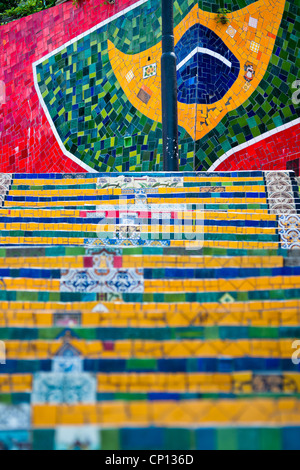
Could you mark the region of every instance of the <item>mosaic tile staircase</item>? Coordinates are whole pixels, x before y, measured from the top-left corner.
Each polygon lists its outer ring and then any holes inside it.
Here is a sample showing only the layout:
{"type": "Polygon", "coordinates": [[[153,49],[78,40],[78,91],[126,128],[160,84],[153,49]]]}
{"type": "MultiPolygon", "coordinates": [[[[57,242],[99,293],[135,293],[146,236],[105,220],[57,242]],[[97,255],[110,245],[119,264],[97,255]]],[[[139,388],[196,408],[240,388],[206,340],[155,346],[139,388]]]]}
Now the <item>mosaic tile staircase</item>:
{"type": "Polygon", "coordinates": [[[0,448],[62,449],[66,448],[137,449],[300,449],[300,365],[292,362],[292,343],[300,337],[300,253],[298,247],[298,190],[293,173],[211,173],[103,175],[0,175],[0,338],[6,347],[6,364],[0,364],[0,448]]]}

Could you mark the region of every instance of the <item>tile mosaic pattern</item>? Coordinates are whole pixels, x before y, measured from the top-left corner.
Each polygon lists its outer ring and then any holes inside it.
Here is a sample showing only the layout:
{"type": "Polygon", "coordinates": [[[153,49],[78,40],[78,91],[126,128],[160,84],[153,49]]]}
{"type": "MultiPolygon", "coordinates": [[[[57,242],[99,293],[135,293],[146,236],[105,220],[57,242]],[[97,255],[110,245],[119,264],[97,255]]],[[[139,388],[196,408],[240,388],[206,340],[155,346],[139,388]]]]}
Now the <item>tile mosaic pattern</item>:
{"type": "Polygon", "coordinates": [[[12,406],[0,403],[0,430],[8,431],[16,429],[20,431],[21,430],[29,430],[31,425],[31,410],[30,406],[26,403],[21,404],[12,406]]]}
{"type": "MultiPolygon", "coordinates": [[[[234,12],[230,16],[231,25],[235,27],[237,32],[233,41],[229,37],[224,28],[217,26],[215,18],[195,5],[176,27],[174,32],[175,42],[175,51],[177,58],[178,90],[178,122],[194,140],[198,141],[217,125],[228,112],[238,107],[247,100],[258,86],[266,71],[274,44],[278,26],[283,13],[284,2],[270,3],[255,2],[247,7],[234,12]],[[258,31],[243,32],[243,26],[249,17],[249,13],[257,17],[263,17],[265,21],[260,21],[258,31]],[[259,55],[251,49],[249,39],[257,34],[259,38],[261,50],[259,55]],[[248,70],[251,65],[256,71],[245,81],[243,69],[248,70]]],[[[150,58],[158,61],[161,53],[161,44],[156,44],[147,50],[133,55],[125,53],[109,40],[108,43],[109,55],[115,75],[130,102],[141,112],[154,120],[161,122],[160,95],[160,82],[159,75],[147,82],[147,86],[153,91],[151,100],[147,106],[142,106],[136,96],[140,86],[138,68],[150,58]],[[123,78],[123,68],[133,70],[138,80],[127,83],[123,78]]]]}
{"type": "Polygon", "coordinates": [[[296,214],[295,195],[292,187],[292,183],[290,175],[288,172],[266,172],[265,175],[269,201],[270,209],[270,213],[277,214],[296,214]]]}
{"type": "Polygon", "coordinates": [[[0,177],[0,206],[2,206],[3,202],[8,191],[9,190],[12,177],[11,175],[7,174],[1,174],[0,177]]]}
{"type": "MultiPolygon", "coordinates": [[[[153,106],[159,90],[160,64],[154,57],[158,54],[161,35],[160,16],[160,2],[156,0],[135,3],[130,0],[120,0],[113,5],[100,7],[101,0],[95,0],[85,8],[73,8],[70,1],[45,11],[0,27],[1,58],[0,83],[5,85],[5,103],[0,103],[0,121],[1,145],[0,172],[109,171],[156,171],[161,169],[162,139],[159,115],[160,102],[153,106]],[[34,82],[32,64],[40,60],[48,62],[36,78],[48,107],[53,123],[52,128],[40,106],[34,82]],[[135,7],[99,28],[100,23],[131,7],[135,7]],[[94,32],[75,40],[91,28],[95,28],[94,32]],[[134,57],[141,57],[135,71],[134,57]],[[51,53],[58,48],[62,48],[58,54],[51,53]],[[136,87],[136,92],[130,93],[131,87],[136,87]],[[37,36],[36,30],[45,25],[37,36]],[[152,106],[154,115],[148,115],[152,106]]],[[[206,170],[210,168],[221,170],[250,169],[284,169],[299,162],[299,108],[292,100],[294,90],[290,86],[297,78],[299,47],[299,7],[295,0],[268,3],[236,0],[231,5],[230,26],[216,25],[211,14],[216,12],[220,4],[191,0],[175,4],[176,43],[182,67],[178,70],[180,121],[180,153],[182,170],[206,170]],[[234,83],[234,78],[238,67],[231,67],[219,58],[213,48],[218,41],[223,43],[233,55],[239,63],[240,71],[234,83]],[[209,66],[209,75],[195,77],[200,64],[209,66]],[[206,101],[213,104],[194,104],[195,100],[206,101]],[[268,9],[268,16],[261,12],[261,8],[268,9]],[[208,89],[201,92],[201,84],[208,89]],[[205,34],[203,28],[208,28],[209,34],[205,34]],[[213,90],[212,82],[219,84],[213,90]]]]}
{"type": "Polygon", "coordinates": [[[72,269],[61,272],[60,277],[60,292],[96,293],[144,293],[144,274],[142,269],[104,269],[90,269],[80,270],[72,269]]]}
{"type": "MultiPolygon", "coordinates": [[[[132,427],[124,429],[114,428],[107,430],[98,428],[98,444],[102,449],[111,450],[117,449],[130,450],[143,450],[145,441],[147,444],[147,448],[153,450],[188,450],[195,447],[200,450],[257,450],[270,450],[295,449],[300,436],[300,431],[298,427],[284,428],[262,426],[261,428],[235,428],[237,427],[215,429],[211,427],[204,429],[188,429],[181,427],[174,429],[160,426],[155,428],[140,428],[132,427]]],[[[60,448],[61,442],[60,434],[49,431],[35,431],[32,438],[32,445],[35,450],[39,450],[41,440],[51,449],[56,447],[60,448]]],[[[87,427],[88,431],[77,433],[84,436],[81,441],[76,434],[71,444],[67,441],[69,449],[85,448],[94,445],[96,438],[92,437],[87,427]]],[[[69,435],[69,428],[65,429],[65,436],[69,435]]],[[[62,444],[66,445],[64,439],[62,444]]]]}
{"type": "Polygon", "coordinates": [[[106,189],[104,188],[111,189],[117,188],[126,189],[134,189],[153,188],[157,187],[161,188],[166,187],[166,188],[181,187],[183,188],[183,177],[176,177],[170,178],[145,176],[136,177],[122,175],[122,176],[111,178],[107,177],[97,178],[96,188],[106,189]]]}
{"type": "Polygon", "coordinates": [[[230,89],[239,76],[240,69],[240,65],[239,61],[221,39],[212,31],[202,24],[195,24],[185,33],[176,45],[175,50],[177,61],[177,69],[178,101],[186,104],[201,104],[206,105],[215,103],[221,100],[230,89]]]}
{"type": "Polygon", "coordinates": [[[278,220],[279,224],[279,232],[281,239],[282,248],[293,249],[300,249],[300,217],[297,215],[281,215],[278,220]]]}
{"type": "Polygon", "coordinates": [[[11,174],[0,211],[0,341],[5,342],[6,362],[0,365],[0,449],[104,449],[108,450],[159,449],[299,449],[300,423],[299,405],[300,383],[300,364],[291,361],[292,345],[300,336],[300,256],[291,241],[299,225],[298,214],[273,213],[272,197],[292,190],[293,210],[299,208],[296,180],[293,172],[193,173],[67,174],[11,174]]]}
{"type": "Polygon", "coordinates": [[[96,378],[87,373],[54,373],[39,373],[35,374],[32,392],[31,401],[33,403],[53,404],[68,403],[66,404],[81,403],[92,403],[96,401],[96,391],[97,389],[96,378]]]}

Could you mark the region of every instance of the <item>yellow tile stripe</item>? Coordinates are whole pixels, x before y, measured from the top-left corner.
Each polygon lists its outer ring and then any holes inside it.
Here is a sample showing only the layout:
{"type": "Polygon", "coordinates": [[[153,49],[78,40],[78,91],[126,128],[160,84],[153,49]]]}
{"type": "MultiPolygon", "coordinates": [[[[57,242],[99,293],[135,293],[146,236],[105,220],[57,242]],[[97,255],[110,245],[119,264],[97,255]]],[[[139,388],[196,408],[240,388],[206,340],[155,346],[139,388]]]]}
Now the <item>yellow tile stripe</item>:
{"type": "MultiPolygon", "coordinates": [[[[139,267],[139,268],[164,267],[185,267],[210,268],[233,267],[249,268],[250,267],[262,267],[266,268],[277,267],[283,267],[284,263],[284,258],[279,256],[269,257],[265,256],[261,257],[256,256],[250,257],[233,257],[189,256],[153,255],[146,256],[134,255],[122,255],[122,268],[139,267]]],[[[61,256],[55,257],[51,257],[33,257],[15,258],[11,257],[7,258],[0,258],[0,267],[13,268],[19,268],[24,266],[28,267],[45,268],[84,268],[84,256],[61,256]]],[[[105,255],[100,257],[100,263],[97,267],[107,267],[107,261],[105,255]]]]}
{"type": "Polygon", "coordinates": [[[98,179],[97,177],[88,179],[88,184],[86,178],[82,178],[78,177],[80,178],[60,179],[61,180],[55,179],[14,179],[12,183],[12,185],[17,185],[17,186],[21,185],[30,186],[42,186],[55,185],[53,186],[60,185],[58,186],[65,185],[75,185],[82,184],[80,185],[92,184],[96,184],[98,179]]]}
{"type": "MultiPolygon", "coordinates": [[[[59,186],[64,185],[77,185],[96,184],[98,179],[97,177],[93,178],[89,178],[88,180],[85,178],[76,178],[59,180],[55,179],[14,179],[12,185],[40,186],[44,186],[55,185],[59,186]]],[[[183,182],[209,182],[213,181],[220,182],[246,182],[259,181],[263,182],[264,178],[259,176],[255,177],[230,177],[232,176],[225,177],[215,176],[213,172],[207,177],[187,176],[183,177],[183,182]]]]}
{"type": "MultiPolygon", "coordinates": [[[[241,204],[266,204],[267,202],[266,198],[242,198],[230,197],[226,198],[214,197],[207,198],[195,197],[189,197],[185,195],[177,198],[169,197],[155,198],[147,197],[147,204],[178,204],[182,203],[187,204],[241,204]]],[[[42,207],[46,206],[48,207],[63,206],[65,207],[78,205],[79,206],[86,206],[103,204],[112,206],[117,205],[121,206],[137,204],[138,199],[125,199],[120,198],[115,200],[100,201],[96,199],[88,201],[80,201],[76,199],[69,201],[50,201],[44,202],[40,201],[32,202],[28,201],[24,202],[20,201],[4,201],[4,207],[42,207]]]]}
{"type": "MultiPolygon", "coordinates": [[[[97,374],[97,389],[99,393],[140,393],[179,392],[183,393],[187,392],[192,393],[254,393],[253,382],[253,372],[242,372],[233,374],[221,373],[192,373],[188,374],[182,373],[125,373],[97,374]]],[[[0,393],[32,393],[33,376],[30,374],[5,374],[0,376],[0,393]]],[[[300,375],[296,373],[284,373],[279,375],[281,376],[283,386],[282,393],[293,393],[300,392],[300,375]]],[[[275,375],[273,385],[273,392],[277,391],[276,387],[278,375],[275,375]]]]}
{"type": "MultiPolygon", "coordinates": [[[[259,221],[263,220],[270,221],[274,221],[278,218],[276,215],[268,214],[266,210],[258,210],[254,212],[248,211],[232,211],[232,210],[220,212],[211,212],[205,209],[205,212],[198,210],[193,211],[189,210],[184,211],[171,211],[178,215],[179,219],[184,217],[193,220],[197,220],[202,217],[206,220],[248,220],[259,221]]],[[[52,210],[35,208],[31,209],[0,209],[0,216],[7,217],[37,218],[54,217],[58,218],[59,217],[79,217],[82,211],[78,210],[59,209],[53,208],[52,210]]],[[[138,209],[136,213],[141,213],[138,209]]]]}
{"type": "MultiPolygon", "coordinates": [[[[269,340],[248,340],[250,339],[232,341],[226,340],[194,340],[188,339],[164,341],[126,340],[115,341],[113,351],[106,350],[104,342],[98,341],[88,341],[80,339],[73,339],[69,342],[86,358],[121,358],[125,359],[134,358],[171,358],[194,357],[214,357],[219,356],[242,357],[246,356],[255,357],[291,358],[292,344],[296,338],[291,339],[269,340]]],[[[7,359],[47,359],[56,355],[61,347],[63,342],[57,340],[53,341],[38,340],[28,341],[8,340],[6,343],[6,349],[7,359]]]]}
{"type": "Polygon", "coordinates": [[[145,292],[151,292],[155,293],[160,292],[197,292],[201,291],[208,292],[219,292],[242,291],[264,290],[271,289],[287,289],[300,286],[300,276],[275,276],[271,278],[266,276],[264,277],[252,277],[241,279],[233,279],[229,280],[225,279],[193,279],[167,280],[169,279],[148,280],[144,280],[145,292]]]}
{"type": "MultiPolygon", "coordinates": [[[[140,373],[98,374],[97,378],[98,388],[98,393],[103,392],[114,393],[118,392],[143,393],[175,392],[204,393],[253,393],[255,389],[253,387],[253,372],[242,372],[240,373],[227,374],[217,373],[192,373],[188,374],[182,373],[173,373],[169,374],[163,373],[140,373]]],[[[283,386],[282,393],[293,393],[300,392],[300,374],[294,373],[281,373],[283,386]]],[[[274,386],[274,390],[279,391],[276,387],[276,377],[275,375],[274,386]]]]}
{"type": "Polygon", "coordinates": [[[0,267],[7,267],[18,268],[26,266],[26,267],[47,268],[84,268],[84,257],[80,256],[76,257],[77,256],[61,256],[59,257],[37,257],[7,258],[0,258],[0,267]]]}
{"type": "MultiPolygon", "coordinates": [[[[54,319],[54,312],[40,311],[12,311],[8,310],[3,312],[0,319],[0,327],[22,327],[26,328],[35,327],[52,327],[54,319]]],[[[94,317],[92,321],[94,321],[94,326],[98,325],[97,317],[94,317]]]]}
{"type": "MultiPolygon", "coordinates": [[[[187,292],[218,292],[243,291],[263,290],[274,289],[287,289],[300,287],[300,276],[276,276],[272,277],[252,277],[241,279],[189,279],[171,280],[167,279],[147,280],[144,281],[145,293],[187,292]]],[[[60,292],[60,280],[52,279],[13,278],[2,278],[7,291],[15,290],[50,291],[60,292]]]]}
{"type": "MultiPolygon", "coordinates": [[[[181,187],[165,188],[161,187],[154,190],[151,188],[145,188],[146,192],[149,191],[151,195],[151,191],[160,194],[193,193],[205,193],[248,192],[265,192],[265,186],[262,182],[262,185],[248,186],[209,186],[181,187]]],[[[114,188],[105,188],[103,189],[69,189],[47,190],[49,189],[26,190],[26,196],[43,197],[71,196],[75,197],[82,196],[118,195],[125,194],[125,190],[130,192],[131,188],[126,189],[114,188]]],[[[9,196],[24,196],[24,190],[9,190],[9,196]]],[[[131,192],[135,192],[133,188],[131,192]]]]}
{"type": "Polygon", "coordinates": [[[37,291],[60,291],[60,281],[52,279],[41,279],[19,278],[3,278],[3,283],[4,281],[6,291],[30,290],[37,291]]]}
{"type": "MultiPolygon", "coordinates": [[[[53,238],[41,237],[0,237],[0,244],[13,245],[32,245],[36,246],[43,245],[58,245],[81,246],[85,246],[85,239],[81,238],[67,238],[57,237],[53,238]]],[[[220,248],[246,249],[273,249],[277,250],[280,246],[279,242],[269,242],[239,241],[241,242],[221,240],[217,241],[214,240],[210,241],[205,240],[201,243],[201,247],[220,248]]],[[[170,247],[180,247],[199,248],[199,241],[171,240],[170,247]]],[[[96,242],[94,246],[97,247],[105,246],[105,242],[100,239],[95,239],[96,242]]],[[[131,245],[130,238],[121,243],[120,246],[134,246],[136,245],[131,245]]],[[[159,241],[153,240],[153,246],[160,246],[159,241]]]]}
{"type": "MultiPolygon", "coordinates": [[[[138,228],[140,233],[153,233],[157,234],[162,233],[213,233],[228,233],[247,234],[251,235],[256,234],[265,234],[269,235],[276,234],[277,228],[251,227],[244,227],[226,226],[220,227],[213,225],[187,225],[187,223],[183,223],[182,225],[139,225],[138,228]]],[[[15,230],[32,231],[52,231],[57,232],[61,231],[74,232],[90,232],[94,233],[105,232],[116,233],[119,224],[87,224],[49,223],[36,223],[32,222],[26,223],[14,222],[16,223],[0,223],[0,230],[4,230],[11,231],[15,230]]]]}
{"type": "Polygon", "coordinates": [[[245,268],[254,267],[283,267],[283,258],[278,256],[270,257],[259,257],[255,256],[251,257],[243,257],[221,258],[214,257],[186,256],[166,256],[168,255],[160,256],[129,256],[123,254],[122,261],[122,265],[124,268],[137,267],[151,268],[152,267],[187,267],[208,268],[235,267],[241,267],[245,268]]]}
{"type": "MultiPolygon", "coordinates": [[[[238,325],[263,327],[270,326],[276,327],[281,326],[298,326],[300,322],[300,307],[289,308],[288,306],[277,307],[267,310],[246,310],[244,305],[235,304],[207,304],[207,308],[199,306],[196,310],[192,304],[180,304],[176,312],[170,311],[161,304],[146,308],[139,304],[141,311],[137,312],[130,304],[126,307],[126,311],[120,311],[116,308],[112,308],[108,314],[95,313],[80,306],[72,310],[82,312],[81,325],[85,327],[173,327],[238,325]],[[240,310],[235,311],[232,307],[238,305],[240,310]]],[[[0,327],[53,327],[54,323],[56,310],[40,310],[36,309],[20,310],[14,310],[10,309],[1,314],[0,327]]],[[[57,307],[62,311],[72,311],[71,307],[66,307],[61,304],[57,307]]]]}
{"type": "Polygon", "coordinates": [[[31,374],[0,374],[0,393],[32,393],[32,385],[33,379],[31,374]]]}
{"type": "Polygon", "coordinates": [[[32,423],[34,428],[50,428],[62,425],[100,425],[109,427],[133,425],[140,426],[161,426],[176,425],[187,426],[228,425],[247,425],[251,424],[278,425],[300,425],[300,408],[298,400],[289,398],[275,400],[269,399],[239,400],[190,400],[178,402],[172,401],[160,401],[146,402],[142,401],[118,402],[104,402],[88,405],[32,405],[32,423]]]}
{"type": "MultiPolygon", "coordinates": [[[[283,310],[287,308],[291,308],[300,309],[300,299],[286,299],[284,300],[263,300],[244,302],[237,302],[222,304],[214,302],[201,303],[197,302],[167,303],[166,302],[156,303],[151,302],[147,303],[135,303],[119,302],[115,303],[107,302],[100,302],[111,312],[118,312],[118,314],[125,314],[126,312],[145,313],[148,311],[156,311],[159,307],[160,312],[169,313],[175,313],[179,311],[194,312],[202,311],[229,312],[237,313],[238,312],[246,312],[276,310],[283,310]]],[[[79,302],[65,303],[61,302],[17,301],[0,301],[0,310],[26,310],[30,309],[37,310],[51,310],[80,311],[92,311],[99,303],[99,301],[87,302],[79,302]]]]}

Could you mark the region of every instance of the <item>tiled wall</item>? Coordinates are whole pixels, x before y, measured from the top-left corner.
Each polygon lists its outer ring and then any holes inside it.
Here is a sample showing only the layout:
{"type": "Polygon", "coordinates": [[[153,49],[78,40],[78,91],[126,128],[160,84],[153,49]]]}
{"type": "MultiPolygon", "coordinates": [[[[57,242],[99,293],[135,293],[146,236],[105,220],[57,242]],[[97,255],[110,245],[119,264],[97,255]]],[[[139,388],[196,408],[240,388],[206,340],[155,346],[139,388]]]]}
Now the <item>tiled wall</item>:
{"type": "MultiPolygon", "coordinates": [[[[0,172],[144,171],[159,170],[162,165],[162,144],[160,90],[161,14],[160,0],[118,1],[113,5],[100,7],[101,0],[85,0],[80,7],[74,7],[71,1],[0,27],[0,172]]],[[[271,0],[265,1],[235,0],[227,4],[186,0],[174,2],[175,38],[178,72],[178,99],[181,170],[289,169],[299,168],[299,99],[295,83],[299,67],[299,7],[296,0],[271,0]],[[229,25],[216,24],[215,13],[221,5],[232,9],[229,25]]]]}

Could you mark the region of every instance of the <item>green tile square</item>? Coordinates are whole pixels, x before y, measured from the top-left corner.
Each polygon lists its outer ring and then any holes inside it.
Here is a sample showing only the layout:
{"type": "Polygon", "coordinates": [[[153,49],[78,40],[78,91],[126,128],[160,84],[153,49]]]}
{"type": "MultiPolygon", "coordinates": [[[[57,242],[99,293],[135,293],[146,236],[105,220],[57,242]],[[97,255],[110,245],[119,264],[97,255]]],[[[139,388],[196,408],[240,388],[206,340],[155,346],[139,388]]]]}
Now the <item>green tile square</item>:
{"type": "Polygon", "coordinates": [[[217,450],[237,450],[238,448],[238,439],[237,430],[233,428],[219,428],[221,429],[217,429],[217,450]]]}
{"type": "Polygon", "coordinates": [[[54,450],[54,441],[55,431],[53,430],[35,430],[37,431],[33,431],[33,450],[54,450]]]}
{"type": "Polygon", "coordinates": [[[260,450],[282,450],[282,440],[281,429],[271,428],[262,428],[260,431],[260,450]]]}
{"type": "Polygon", "coordinates": [[[192,431],[188,429],[174,428],[169,428],[171,429],[166,428],[164,432],[164,448],[167,450],[190,450],[192,442],[192,431]]]}
{"type": "Polygon", "coordinates": [[[106,430],[102,430],[101,433],[101,449],[104,450],[121,450],[120,447],[120,433],[118,429],[108,429],[106,430]]]}
{"type": "Polygon", "coordinates": [[[238,443],[238,450],[259,450],[260,448],[260,429],[258,428],[239,428],[241,429],[237,429],[238,443]]]}

